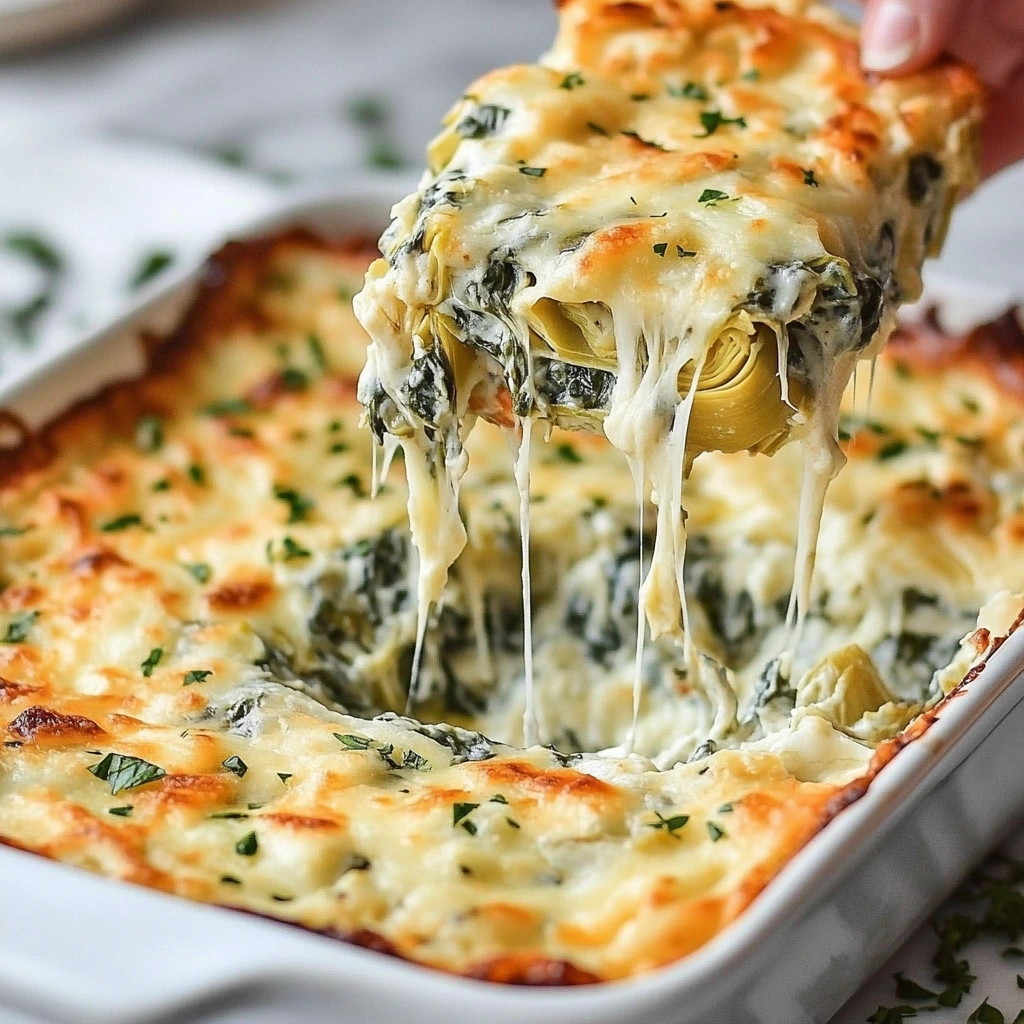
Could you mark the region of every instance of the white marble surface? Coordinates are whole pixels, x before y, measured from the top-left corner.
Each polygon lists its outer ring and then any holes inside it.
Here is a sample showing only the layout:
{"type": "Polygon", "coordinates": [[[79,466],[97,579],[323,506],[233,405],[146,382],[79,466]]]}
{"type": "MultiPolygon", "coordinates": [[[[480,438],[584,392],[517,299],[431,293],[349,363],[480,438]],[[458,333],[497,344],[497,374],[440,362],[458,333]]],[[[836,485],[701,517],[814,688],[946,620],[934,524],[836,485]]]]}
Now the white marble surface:
{"type": "MultiPolygon", "coordinates": [[[[0,63],[0,234],[11,228],[42,227],[71,257],[72,269],[60,292],[58,307],[41,321],[42,353],[55,350],[132,299],[124,283],[140,253],[155,246],[172,249],[180,269],[234,225],[273,203],[282,190],[326,185],[366,170],[376,156],[400,157],[412,168],[449,102],[473,76],[501,63],[533,57],[547,45],[554,23],[549,0],[199,0],[153,3],[143,13],[86,40],[0,63]],[[371,130],[352,117],[354,102],[377,99],[383,122],[371,130]],[[91,140],[98,136],[151,141],[154,147],[119,146],[108,161],[91,140]],[[226,169],[224,155],[242,169],[226,169]]],[[[958,275],[1024,294],[1024,171],[1016,171],[990,184],[959,213],[942,267],[958,275]]],[[[959,1010],[925,1015],[934,1024],[962,1021],[989,994],[1011,1022],[1024,1003],[1014,969],[992,948],[970,953],[979,979],[959,1010]]],[[[880,1004],[895,1004],[891,975],[902,968],[927,985],[931,937],[925,928],[835,1020],[835,1024],[862,1022],[880,1004]]],[[[0,305],[24,298],[37,286],[33,269],[0,256],[0,305]]],[[[18,353],[0,343],[0,373],[21,373],[43,355],[18,353]]]]}

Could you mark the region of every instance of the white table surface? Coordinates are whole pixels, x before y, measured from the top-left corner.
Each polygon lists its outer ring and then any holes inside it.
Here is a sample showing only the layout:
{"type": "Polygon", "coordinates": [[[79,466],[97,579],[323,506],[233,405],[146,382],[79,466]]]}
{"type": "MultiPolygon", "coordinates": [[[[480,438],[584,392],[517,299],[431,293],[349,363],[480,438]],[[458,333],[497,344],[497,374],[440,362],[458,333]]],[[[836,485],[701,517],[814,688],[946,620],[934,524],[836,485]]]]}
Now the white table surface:
{"type": "MultiPolygon", "coordinates": [[[[499,64],[532,58],[546,47],[555,24],[549,0],[180,0],[151,3],[149,11],[85,40],[0,63],[0,230],[42,228],[68,256],[70,268],[57,307],[41,321],[40,342],[27,352],[0,342],[0,374],[20,375],[131,300],[124,284],[142,252],[157,247],[173,251],[181,270],[232,228],[278,202],[283,190],[322,187],[368,169],[375,144],[401,156],[412,171],[446,107],[474,76],[499,64]],[[385,112],[381,129],[369,131],[352,119],[353,104],[370,98],[385,112]]],[[[996,296],[1024,291],[1024,167],[992,181],[958,213],[941,269],[997,288],[996,296]]],[[[961,1022],[988,995],[1011,1022],[1024,1002],[1013,965],[1000,958],[997,947],[969,954],[979,979],[959,1010],[921,1015],[934,1024],[961,1022]]],[[[879,1005],[895,1005],[891,975],[901,969],[928,985],[931,933],[924,928],[835,1019],[833,1024],[860,1023],[879,1005]]],[[[0,255],[0,304],[16,300],[37,287],[31,269],[0,255]]]]}

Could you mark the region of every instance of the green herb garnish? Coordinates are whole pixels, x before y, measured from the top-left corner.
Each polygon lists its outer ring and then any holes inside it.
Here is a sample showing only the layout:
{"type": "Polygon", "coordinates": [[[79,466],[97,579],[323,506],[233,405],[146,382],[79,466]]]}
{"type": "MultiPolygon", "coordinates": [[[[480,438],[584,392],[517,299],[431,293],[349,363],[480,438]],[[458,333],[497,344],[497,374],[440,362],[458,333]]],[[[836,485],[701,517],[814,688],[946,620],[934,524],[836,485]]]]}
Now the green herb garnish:
{"type": "Polygon", "coordinates": [[[677,243],[676,248],[677,257],[681,258],[694,257],[698,254],[696,251],[687,250],[687,249],[677,243]]]}
{"type": "Polygon", "coordinates": [[[11,252],[27,260],[46,273],[56,274],[64,270],[65,262],[63,256],[50,241],[37,232],[25,231],[15,231],[6,234],[3,240],[4,247],[11,252]]]}
{"type": "Polygon", "coordinates": [[[727,833],[718,825],[711,821],[706,821],[706,827],[712,842],[716,842],[722,838],[727,837],[727,833]]]}
{"type": "Polygon", "coordinates": [[[716,189],[707,188],[703,190],[698,199],[699,203],[713,206],[720,202],[729,201],[730,198],[727,193],[716,189]]]}
{"type": "Polygon", "coordinates": [[[147,678],[151,677],[154,669],[159,664],[164,652],[161,647],[154,647],[149,653],[140,666],[143,676],[147,678]]]}
{"type": "Polygon", "coordinates": [[[652,246],[653,251],[660,257],[664,257],[667,250],[668,243],[657,243],[652,246]]]}
{"type": "Polygon", "coordinates": [[[88,766],[88,771],[98,778],[110,784],[112,796],[125,790],[132,789],[163,778],[166,774],[165,770],[141,758],[110,752],[97,764],[88,766]]]}
{"type": "Polygon", "coordinates": [[[254,856],[258,850],[258,839],[255,831],[252,831],[239,840],[235,845],[235,850],[237,854],[244,856],[254,856]]]}
{"type": "Polygon", "coordinates": [[[142,519],[140,515],[135,513],[131,513],[120,516],[101,525],[100,528],[102,532],[118,532],[136,526],[142,525],[142,519]]]}
{"type": "Polygon", "coordinates": [[[140,258],[139,262],[128,283],[128,289],[134,291],[146,284],[174,263],[175,255],[166,249],[157,249],[145,254],[140,258]]]}
{"type": "Polygon", "coordinates": [[[699,101],[706,101],[708,98],[707,90],[703,87],[692,81],[688,81],[682,87],[670,85],[666,89],[670,97],[688,99],[699,101]]]}
{"type": "Polygon", "coordinates": [[[556,449],[557,456],[561,461],[572,464],[579,464],[584,462],[584,458],[571,443],[565,442],[558,445],[556,449]]]}
{"type": "Polygon", "coordinates": [[[668,151],[666,147],[654,141],[641,136],[639,133],[633,130],[623,130],[620,134],[633,139],[638,142],[647,147],[656,149],[664,152],[668,151]]]}
{"type": "Polygon", "coordinates": [[[121,817],[131,817],[133,810],[133,806],[129,805],[107,809],[109,814],[121,817]]]}
{"type": "Polygon", "coordinates": [[[208,583],[212,576],[212,570],[208,563],[183,563],[183,568],[192,575],[192,576],[198,583],[203,584],[208,583]]]}
{"type": "Polygon", "coordinates": [[[542,178],[546,174],[547,168],[542,167],[522,166],[518,168],[520,174],[538,178],[542,178]]]}
{"type": "Polygon", "coordinates": [[[283,784],[293,777],[293,773],[286,773],[278,772],[277,775],[283,784]]]}
{"type": "Polygon", "coordinates": [[[461,827],[471,835],[476,835],[478,830],[476,826],[468,817],[475,809],[479,807],[479,803],[457,802],[453,806],[453,827],[457,826],[461,827]]]}
{"type": "Polygon", "coordinates": [[[328,365],[325,351],[320,338],[316,333],[312,332],[308,334],[306,339],[312,361],[319,372],[324,373],[327,371],[328,365]]]}
{"type": "Polygon", "coordinates": [[[246,414],[252,411],[251,403],[243,398],[226,398],[213,401],[201,409],[202,415],[218,418],[246,414]]]}
{"type": "Polygon", "coordinates": [[[715,134],[719,127],[730,125],[735,125],[740,128],[747,128],[745,117],[725,118],[720,111],[711,110],[700,113],[700,122],[704,130],[703,134],[694,137],[705,138],[715,134]]]}
{"type": "Polygon", "coordinates": [[[592,121],[588,121],[587,126],[591,131],[605,137],[610,137],[610,133],[600,125],[592,121]]]}
{"type": "Polygon", "coordinates": [[[298,544],[292,537],[286,535],[282,540],[283,551],[282,554],[282,560],[287,561],[303,558],[311,557],[312,552],[298,544]]]}
{"type": "Polygon", "coordinates": [[[0,642],[14,644],[22,643],[27,637],[33,625],[41,613],[37,610],[19,612],[14,615],[8,624],[6,631],[0,642]]]}
{"type": "Polygon", "coordinates": [[[901,456],[908,450],[909,446],[907,442],[902,440],[896,440],[888,443],[881,448],[877,454],[877,458],[881,461],[886,461],[901,456]]]}
{"type": "Polygon", "coordinates": [[[288,516],[287,523],[291,524],[304,521],[307,515],[315,506],[315,502],[311,499],[306,497],[296,490],[292,488],[280,485],[275,485],[273,491],[275,498],[285,503],[288,507],[288,516]]]}
{"type": "Polygon", "coordinates": [[[245,776],[248,770],[246,763],[237,755],[232,755],[222,762],[222,766],[232,773],[241,778],[245,776]]]}
{"type": "Polygon", "coordinates": [[[658,820],[647,824],[647,827],[657,830],[662,830],[677,839],[681,838],[676,833],[686,825],[690,819],[690,815],[677,815],[666,818],[659,812],[655,810],[655,814],[658,820]]]}
{"type": "Polygon", "coordinates": [[[183,676],[183,686],[191,685],[204,682],[212,673],[212,670],[190,670],[183,676]]]}
{"type": "Polygon", "coordinates": [[[803,176],[803,180],[804,184],[813,187],[819,187],[820,183],[817,178],[813,169],[805,169],[801,168],[803,176]]]}
{"type": "Polygon", "coordinates": [[[367,750],[371,748],[374,741],[369,738],[353,734],[345,734],[333,733],[334,737],[340,741],[342,745],[349,749],[362,750],[367,750]]]}
{"type": "Polygon", "coordinates": [[[564,77],[559,87],[562,89],[570,91],[576,88],[582,87],[585,83],[583,76],[578,72],[571,72],[564,77]]]}

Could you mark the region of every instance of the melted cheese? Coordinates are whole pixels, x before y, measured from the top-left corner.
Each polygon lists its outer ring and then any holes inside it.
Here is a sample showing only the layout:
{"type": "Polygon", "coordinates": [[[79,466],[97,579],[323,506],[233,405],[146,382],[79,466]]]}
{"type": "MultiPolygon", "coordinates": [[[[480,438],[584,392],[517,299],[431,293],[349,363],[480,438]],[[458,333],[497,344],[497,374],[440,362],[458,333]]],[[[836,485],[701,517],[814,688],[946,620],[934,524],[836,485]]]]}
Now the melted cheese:
{"type": "Polygon", "coordinates": [[[1024,583],[1024,415],[979,369],[896,372],[893,359],[880,361],[871,420],[843,419],[848,464],[826,502],[815,587],[791,686],[758,677],[784,629],[801,466],[795,447],[768,458],[713,453],[696,462],[691,483],[686,591],[696,645],[716,655],[693,666],[666,637],[644,645],[634,754],[593,752],[617,743],[632,712],[639,571],[634,480],[621,455],[600,438],[560,433],[531,452],[529,483],[536,730],[545,747],[520,748],[526,699],[518,495],[501,431],[485,424],[468,439],[472,465],[460,491],[468,542],[424,631],[413,718],[404,718],[417,633],[417,570],[406,509],[408,464],[397,461],[374,501],[368,495],[372,437],[359,427],[354,381],[366,344],[346,301],[369,257],[292,236],[231,248],[218,261],[211,288],[141,381],[116,388],[67,416],[0,466],[0,731],[0,840],[116,878],[289,921],[442,968],[503,981],[559,983],[631,976],[689,953],[724,928],[831,815],[904,724],[955,684],[1018,620],[1024,583]],[[977,609],[995,594],[976,632],[977,609]]]}
{"type": "Polygon", "coordinates": [[[471,85],[428,150],[428,169],[418,190],[398,205],[356,309],[373,341],[359,391],[375,431],[400,436],[414,472],[410,511],[421,559],[423,610],[441,597],[446,572],[465,542],[455,498],[463,472],[462,435],[477,414],[509,427],[524,417],[603,431],[627,458],[657,507],[654,559],[641,594],[653,638],[686,633],[684,476],[696,454],[711,450],[772,452],[791,435],[804,443],[805,467],[791,624],[794,644],[806,616],[824,491],[843,461],[835,441],[840,399],[858,359],[874,356],[892,330],[896,306],[920,293],[920,268],[926,252],[937,252],[957,192],[972,181],[981,89],[967,69],[950,63],[900,81],[867,78],[858,65],[856,29],[815,0],[766,4],[655,0],[626,4],[605,0],[566,0],[555,45],[538,63],[494,71],[471,85]]]}

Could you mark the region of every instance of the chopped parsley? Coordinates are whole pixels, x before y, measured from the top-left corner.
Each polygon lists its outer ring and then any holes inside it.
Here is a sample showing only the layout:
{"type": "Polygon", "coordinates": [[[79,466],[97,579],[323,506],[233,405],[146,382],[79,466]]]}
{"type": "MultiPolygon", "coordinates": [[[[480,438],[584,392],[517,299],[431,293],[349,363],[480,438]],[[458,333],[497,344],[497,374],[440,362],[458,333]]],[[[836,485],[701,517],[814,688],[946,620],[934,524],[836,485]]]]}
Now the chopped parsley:
{"type": "Polygon", "coordinates": [[[496,794],[490,798],[488,802],[495,803],[504,805],[508,805],[508,800],[501,794],[496,794]]]}
{"type": "Polygon", "coordinates": [[[517,821],[510,817],[506,816],[506,821],[509,826],[514,829],[517,830],[521,829],[521,825],[517,821]]]}
{"type": "Polygon", "coordinates": [[[700,113],[700,122],[703,129],[703,134],[694,137],[705,138],[711,136],[722,126],[735,125],[740,128],[746,128],[747,124],[745,118],[741,116],[734,118],[724,117],[721,111],[711,110],[700,113]]]}
{"type": "Polygon", "coordinates": [[[334,737],[340,741],[342,745],[349,749],[360,750],[367,750],[371,748],[374,741],[369,738],[353,734],[345,734],[333,733],[334,737]]]}
{"type": "Polygon", "coordinates": [[[733,803],[725,803],[718,808],[718,813],[729,813],[733,812],[734,808],[733,803]]]}
{"type": "Polygon", "coordinates": [[[210,402],[200,410],[204,415],[217,418],[245,414],[252,411],[252,405],[244,398],[226,398],[210,402]]]}
{"type": "Polygon", "coordinates": [[[33,625],[41,613],[37,609],[16,613],[9,622],[5,633],[0,643],[17,644],[23,642],[27,637],[33,625]]]}
{"type": "Polygon", "coordinates": [[[349,488],[355,497],[360,498],[366,497],[366,492],[363,486],[362,481],[358,474],[354,473],[350,473],[339,480],[336,486],[349,488]]]}
{"type": "Polygon", "coordinates": [[[24,528],[12,526],[8,526],[6,527],[0,527],[0,538],[11,537],[19,537],[27,532],[28,528],[24,528]]]}
{"type": "Polygon", "coordinates": [[[565,442],[558,445],[556,449],[557,456],[561,461],[572,464],[579,464],[584,462],[584,458],[571,443],[565,442]]]}
{"type": "Polygon", "coordinates": [[[740,75],[742,80],[751,82],[759,80],[761,74],[759,69],[755,68],[751,68],[740,75]]]}
{"type": "Polygon", "coordinates": [[[587,126],[593,133],[606,137],[610,137],[610,133],[605,128],[593,121],[588,121],[587,126]]]}
{"type": "Polygon", "coordinates": [[[136,513],[129,513],[108,521],[100,526],[101,532],[118,532],[136,526],[142,525],[142,519],[140,515],[136,513]]]}
{"type": "Polygon", "coordinates": [[[162,647],[154,647],[149,653],[140,666],[143,676],[147,678],[151,677],[154,670],[161,660],[164,652],[162,647]]]}
{"type": "Polygon", "coordinates": [[[657,830],[662,830],[676,839],[680,838],[676,833],[684,827],[690,819],[690,815],[677,815],[665,818],[660,812],[654,811],[658,820],[654,822],[648,823],[647,827],[657,830]]]}
{"type": "Polygon", "coordinates": [[[329,449],[329,454],[342,454],[349,451],[349,445],[344,442],[334,442],[329,449]]]}
{"type": "Polygon", "coordinates": [[[288,514],[287,523],[292,524],[305,521],[307,515],[315,506],[315,501],[303,495],[295,489],[281,485],[275,485],[273,490],[274,496],[277,500],[284,502],[288,507],[288,514]]]}
{"type": "Polygon", "coordinates": [[[564,77],[559,87],[568,91],[581,87],[585,84],[585,80],[579,72],[571,72],[564,77]]]}
{"type": "Polygon", "coordinates": [[[727,193],[716,189],[708,188],[703,190],[698,199],[699,203],[713,206],[721,202],[731,200],[727,193]]]}
{"type": "Polygon", "coordinates": [[[819,187],[820,182],[818,180],[813,169],[807,169],[801,168],[803,176],[803,180],[804,184],[813,187],[819,187]]]}
{"type": "Polygon", "coordinates": [[[911,979],[904,977],[900,971],[894,975],[896,994],[898,998],[903,999],[920,1001],[935,998],[936,993],[925,988],[911,979]]]}
{"type": "Polygon", "coordinates": [[[709,98],[707,90],[703,87],[692,81],[688,81],[682,86],[678,86],[668,85],[667,90],[668,94],[674,98],[689,99],[699,101],[705,101],[709,98]]]}
{"type": "Polygon", "coordinates": [[[880,449],[877,454],[878,460],[885,461],[902,456],[908,450],[909,446],[907,442],[902,440],[896,440],[889,442],[880,449]]]}
{"type": "Polygon", "coordinates": [[[212,673],[212,670],[190,670],[183,676],[183,686],[191,685],[204,682],[212,673]]]}
{"type": "Polygon", "coordinates": [[[512,111],[509,108],[488,104],[478,106],[474,112],[463,117],[457,124],[455,130],[463,138],[477,139],[487,137],[499,131],[512,111]]]}
{"type": "Polygon", "coordinates": [[[243,820],[249,818],[249,814],[245,812],[235,811],[212,812],[208,817],[212,820],[243,820]]]}
{"type": "Polygon", "coordinates": [[[306,340],[312,362],[321,373],[325,373],[328,369],[328,365],[325,351],[320,337],[315,332],[310,332],[307,336],[306,340]]]}
{"type": "Polygon", "coordinates": [[[280,374],[280,379],[282,387],[287,391],[292,392],[300,392],[306,390],[310,383],[308,375],[301,369],[293,367],[285,367],[280,374]]]}
{"type": "Polygon", "coordinates": [[[155,249],[145,254],[141,257],[135,270],[129,279],[127,287],[131,291],[135,291],[152,280],[174,263],[175,257],[173,253],[165,249],[155,249]]]}
{"type": "Polygon", "coordinates": [[[718,825],[715,822],[707,821],[706,826],[709,836],[712,842],[716,842],[722,838],[727,837],[727,833],[718,825]]]}
{"type": "MultiPolygon", "coordinates": [[[[291,537],[286,535],[282,540],[283,551],[282,554],[282,560],[287,561],[303,558],[311,557],[312,552],[304,548],[291,537]]],[[[269,541],[268,543],[268,554],[269,552],[269,541]]]]}
{"type": "Polygon", "coordinates": [[[145,415],[138,420],[135,437],[137,447],[142,451],[151,453],[157,451],[163,444],[164,439],[163,430],[163,422],[161,418],[155,415],[145,415]]]}
{"type": "Polygon", "coordinates": [[[242,886],[242,881],[234,875],[221,875],[220,880],[221,884],[237,886],[242,886]]]}
{"type": "Polygon", "coordinates": [[[651,100],[650,94],[646,93],[635,93],[630,96],[631,101],[640,102],[651,100]]]}
{"type": "Polygon", "coordinates": [[[232,773],[241,778],[245,776],[248,771],[248,765],[237,755],[232,755],[222,762],[222,766],[232,773]]]}
{"type": "Polygon", "coordinates": [[[171,482],[166,477],[156,481],[151,486],[151,492],[165,492],[170,490],[171,486],[171,482]]]}
{"type": "Polygon", "coordinates": [[[687,250],[683,246],[676,244],[676,249],[677,257],[681,258],[694,257],[697,255],[696,251],[687,250]]]}
{"type": "Polygon", "coordinates": [[[259,845],[257,836],[254,830],[240,839],[235,845],[235,852],[240,855],[245,856],[253,856],[257,853],[259,845]]]}
{"type": "Polygon", "coordinates": [[[964,408],[970,413],[977,414],[980,410],[980,404],[975,400],[967,396],[962,396],[961,401],[964,408]]]}
{"type": "Polygon", "coordinates": [[[121,817],[131,817],[134,807],[130,805],[108,808],[109,814],[121,817]]]}
{"type": "Polygon", "coordinates": [[[541,178],[546,174],[547,168],[542,167],[522,166],[518,168],[520,174],[532,177],[541,178]]]}
{"type": "Polygon", "coordinates": [[[22,231],[15,231],[7,234],[3,240],[4,248],[26,259],[41,270],[53,274],[64,270],[64,258],[51,242],[36,232],[22,231]]]}
{"type": "Polygon", "coordinates": [[[457,802],[453,806],[453,827],[461,827],[471,835],[476,835],[478,830],[475,824],[468,817],[473,811],[479,807],[479,803],[457,802]]]}
{"type": "Polygon", "coordinates": [[[278,772],[277,775],[283,784],[293,777],[293,773],[288,773],[278,772]]]}
{"type": "Polygon", "coordinates": [[[110,752],[97,764],[88,766],[88,771],[97,778],[110,784],[112,796],[125,790],[132,789],[163,778],[166,774],[165,770],[141,758],[110,752]]]}
{"type": "Polygon", "coordinates": [[[931,445],[937,445],[942,435],[940,431],[934,430],[921,426],[916,426],[915,430],[923,439],[927,443],[931,445]]]}
{"type": "Polygon", "coordinates": [[[652,247],[653,251],[660,257],[664,257],[668,247],[668,243],[656,243],[652,247]]]}
{"type": "Polygon", "coordinates": [[[203,584],[208,583],[212,576],[212,570],[209,564],[200,562],[198,563],[183,563],[183,567],[198,583],[203,584]]]}
{"type": "Polygon", "coordinates": [[[187,467],[187,473],[190,479],[197,485],[202,486],[206,484],[206,476],[204,468],[200,464],[192,463],[187,467]]]}

